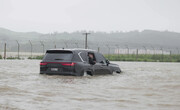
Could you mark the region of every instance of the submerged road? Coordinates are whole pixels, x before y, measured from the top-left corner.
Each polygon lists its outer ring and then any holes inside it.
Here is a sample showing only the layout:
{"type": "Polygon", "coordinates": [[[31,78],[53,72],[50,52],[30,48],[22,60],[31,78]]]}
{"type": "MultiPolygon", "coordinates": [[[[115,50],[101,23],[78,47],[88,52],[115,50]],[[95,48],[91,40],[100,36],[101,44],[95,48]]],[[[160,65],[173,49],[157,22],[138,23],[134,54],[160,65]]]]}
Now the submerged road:
{"type": "Polygon", "coordinates": [[[61,110],[72,110],[115,110],[180,110],[180,63],[162,63],[140,62],[112,62],[118,64],[119,64],[123,72],[120,74],[107,75],[91,76],[77,77],[71,76],[57,76],[39,75],[39,60],[0,60],[0,110],[61,110]]]}

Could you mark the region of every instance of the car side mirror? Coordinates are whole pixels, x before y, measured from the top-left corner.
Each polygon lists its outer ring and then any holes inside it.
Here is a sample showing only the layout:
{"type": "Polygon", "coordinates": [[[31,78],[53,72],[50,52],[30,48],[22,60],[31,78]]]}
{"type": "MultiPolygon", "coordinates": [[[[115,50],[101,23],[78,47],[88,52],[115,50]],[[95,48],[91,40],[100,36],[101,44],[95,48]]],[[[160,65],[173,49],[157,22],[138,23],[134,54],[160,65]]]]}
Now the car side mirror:
{"type": "Polygon", "coordinates": [[[110,63],[109,60],[106,60],[107,67],[110,63]]]}
{"type": "Polygon", "coordinates": [[[100,63],[104,64],[104,62],[102,60],[100,63]]]}

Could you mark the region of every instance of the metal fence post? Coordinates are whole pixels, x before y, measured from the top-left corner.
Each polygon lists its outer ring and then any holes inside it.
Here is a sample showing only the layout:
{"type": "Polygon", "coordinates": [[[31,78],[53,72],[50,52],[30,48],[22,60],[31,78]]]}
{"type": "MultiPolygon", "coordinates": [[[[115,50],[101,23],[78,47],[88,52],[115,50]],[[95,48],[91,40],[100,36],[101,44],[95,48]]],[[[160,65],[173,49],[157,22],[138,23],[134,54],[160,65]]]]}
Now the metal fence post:
{"type": "Polygon", "coordinates": [[[29,39],[29,41],[31,48],[31,59],[32,57],[32,49],[33,49],[31,41],[29,39]]]}
{"type": "Polygon", "coordinates": [[[40,42],[43,48],[43,56],[44,54],[44,44],[41,40],[40,42]]]}
{"type": "Polygon", "coordinates": [[[100,47],[98,47],[98,52],[100,52],[100,47]]]}
{"type": "Polygon", "coordinates": [[[19,56],[20,46],[19,42],[16,40],[16,41],[18,45],[18,60],[20,57],[19,56]]]}
{"type": "Polygon", "coordinates": [[[118,60],[120,57],[119,46],[117,43],[116,46],[118,50],[118,60]]]}
{"type": "Polygon", "coordinates": [[[75,44],[78,49],[79,47],[79,46],[77,42],[75,44]]]}
{"type": "Polygon", "coordinates": [[[110,48],[108,44],[106,45],[108,49],[108,61],[110,57],[110,48]]]}
{"type": "Polygon", "coordinates": [[[144,45],[143,47],[145,50],[145,56],[147,53],[147,49],[144,45]]]}
{"type": "Polygon", "coordinates": [[[6,59],[6,42],[4,45],[4,59],[6,59]]]}
{"type": "Polygon", "coordinates": [[[136,49],[136,60],[138,60],[138,49],[136,49]]]}
{"type": "Polygon", "coordinates": [[[129,57],[129,49],[128,45],[125,45],[125,46],[127,49],[127,54],[129,57]]]}

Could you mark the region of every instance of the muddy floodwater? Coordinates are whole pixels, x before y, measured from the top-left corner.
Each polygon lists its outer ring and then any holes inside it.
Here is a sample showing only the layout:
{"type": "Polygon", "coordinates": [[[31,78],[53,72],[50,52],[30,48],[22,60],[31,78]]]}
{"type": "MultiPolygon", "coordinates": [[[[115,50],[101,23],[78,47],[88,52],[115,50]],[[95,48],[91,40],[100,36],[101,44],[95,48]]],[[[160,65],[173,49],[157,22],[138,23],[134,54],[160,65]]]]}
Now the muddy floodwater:
{"type": "Polygon", "coordinates": [[[138,62],[112,62],[118,64],[119,64],[123,72],[121,74],[90,76],[77,77],[71,76],[59,76],[39,75],[39,60],[0,60],[0,110],[180,110],[180,63],[160,63],[138,62]]]}

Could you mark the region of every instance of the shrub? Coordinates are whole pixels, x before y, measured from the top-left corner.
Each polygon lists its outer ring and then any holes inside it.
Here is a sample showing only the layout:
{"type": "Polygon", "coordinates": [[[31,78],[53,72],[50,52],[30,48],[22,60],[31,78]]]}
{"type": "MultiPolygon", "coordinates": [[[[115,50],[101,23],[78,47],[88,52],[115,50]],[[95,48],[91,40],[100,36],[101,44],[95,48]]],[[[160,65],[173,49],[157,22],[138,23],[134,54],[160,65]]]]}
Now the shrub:
{"type": "Polygon", "coordinates": [[[42,60],[44,56],[38,56],[34,57],[28,57],[28,59],[35,59],[42,60]]]}

